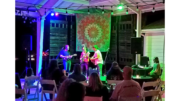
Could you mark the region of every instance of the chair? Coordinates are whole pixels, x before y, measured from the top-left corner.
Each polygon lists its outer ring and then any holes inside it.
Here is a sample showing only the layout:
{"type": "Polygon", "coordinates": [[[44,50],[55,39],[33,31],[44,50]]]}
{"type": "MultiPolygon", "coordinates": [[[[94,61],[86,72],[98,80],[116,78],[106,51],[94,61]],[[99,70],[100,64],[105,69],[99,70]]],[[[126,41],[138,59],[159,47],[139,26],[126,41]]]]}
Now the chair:
{"type": "Polygon", "coordinates": [[[160,90],[160,94],[159,92],[160,96],[159,96],[155,99],[158,99],[162,101],[162,97],[165,92],[165,81],[161,81],[159,86],[158,86],[157,90],[160,90]]]}
{"type": "Polygon", "coordinates": [[[34,98],[28,98],[28,100],[35,100],[36,98],[36,101],[39,101],[39,85],[40,77],[36,76],[32,76],[28,77],[25,77],[25,82],[24,87],[25,93],[28,97],[28,92],[27,91],[33,88],[37,89],[35,90],[35,94],[33,94],[34,96],[34,98]],[[37,85],[34,85],[34,84],[37,80],[37,85]],[[36,96],[37,94],[37,98],[36,96]]]}
{"type": "Polygon", "coordinates": [[[102,96],[100,97],[95,97],[89,96],[85,96],[84,99],[84,101],[102,101],[102,96]]]}
{"type": "Polygon", "coordinates": [[[142,97],[120,97],[119,95],[118,100],[119,101],[142,101],[142,97]]]}
{"type": "Polygon", "coordinates": [[[43,101],[43,94],[47,93],[52,94],[53,94],[53,100],[55,97],[55,93],[59,91],[57,91],[57,87],[55,81],[56,80],[40,80],[41,85],[45,84],[49,85],[53,85],[53,90],[45,90],[42,85],[41,99],[41,101],[43,101]]]}
{"type": "Polygon", "coordinates": [[[160,83],[160,80],[156,80],[158,81],[147,82],[143,82],[142,89],[141,89],[143,100],[144,101],[145,101],[145,97],[152,96],[152,97],[151,101],[154,101],[157,96],[159,96],[160,89],[159,91],[158,88],[158,87],[160,83]],[[154,87],[154,89],[147,91],[144,90],[145,87],[154,87]],[[157,92],[158,92],[158,93],[157,94],[157,92]]]}
{"type": "Polygon", "coordinates": [[[27,100],[27,96],[24,89],[22,89],[16,88],[15,90],[15,94],[25,95],[24,96],[23,101],[26,101],[27,100]]]}

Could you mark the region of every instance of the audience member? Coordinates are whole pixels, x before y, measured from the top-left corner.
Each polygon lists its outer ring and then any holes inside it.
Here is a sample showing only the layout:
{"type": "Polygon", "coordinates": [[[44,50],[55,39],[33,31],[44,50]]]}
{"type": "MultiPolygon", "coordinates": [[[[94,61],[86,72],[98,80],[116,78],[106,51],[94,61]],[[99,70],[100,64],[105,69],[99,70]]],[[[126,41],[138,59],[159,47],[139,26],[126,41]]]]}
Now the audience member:
{"type": "Polygon", "coordinates": [[[80,84],[82,83],[75,82],[73,82],[69,84],[67,88],[66,97],[66,101],[83,101],[84,99],[85,93],[85,89],[84,85],[80,84]]]}
{"type": "Polygon", "coordinates": [[[122,72],[120,71],[122,71],[117,62],[113,62],[111,67],[107,73],[107,80],[122,80],[123,79],[122,74],[122,72]]]}
{"type": "MultiPolygon", "coordinates": [[[[61,82],[62,83],[67,77],[65,75],[64,70],[60,70],[58,67],[57,61],[55,60],[51,60],[51,61],[48,67],[44,72],[43,70],[43,77],[44,75],[43,79],[54,80],[55,80],[57,87],[58,89],[61,82]]],[[[44,84],[43,86],[44,88],[45,89],[49,90],[53,89],[53,86],[44,84]]],[[[54,98],[53,97],[51,93],[50,95],[50,99],[54,98]]]]}
{"type": "Polygon", "coordinates": [[[154,79],[158,79],[161,73],[161,70],[158,57],[155,57],[154,60],[153,70],[148,74],[154,78],[154,79]]]}
{"type": "Polygon", "coordinates": [[[118,84],[116,85],[115,90],[114,90],[110,99],[112,101],[118,101],[118,97],[120,96],[121,97],[137,97],[137,96],[141,97],[141,88],[138,82],[135,81],[131,79],[131,78],[133,71],[131,67],[129,67],[127,66],[123,68],[123,76],[124,80],[118,84]]]}
{"type": "Polygon", "coordinates": [[[67,87],[73,82],[75,82],[75,80],[67,78],[68,79],[64,80],[59,89],[56,99],[53,101],[66,101],[65,96],[65,95],[67,91],[67,87]]]}
{"type": "Polygon", "coordinates": [[[103,97],[103,101],[108,101],[109,96],[108,95],[108,90],[106,86],[104,86],[100,80],[99,75],[96,73],[92,73],[90,76],[89,80],[89,84],[86,88],[86,96],[98,96],[98,97],[102,96],[103,97]]]}
{"type": "Polygon", "coordinates": [[[69,74],[69,78],[71,78],[77,81],[78,82],[85,81],[86,79],[86,78],[81,72],[81,66],[79,64],[75,64],[73,73],[70,75],[69,74]]]}

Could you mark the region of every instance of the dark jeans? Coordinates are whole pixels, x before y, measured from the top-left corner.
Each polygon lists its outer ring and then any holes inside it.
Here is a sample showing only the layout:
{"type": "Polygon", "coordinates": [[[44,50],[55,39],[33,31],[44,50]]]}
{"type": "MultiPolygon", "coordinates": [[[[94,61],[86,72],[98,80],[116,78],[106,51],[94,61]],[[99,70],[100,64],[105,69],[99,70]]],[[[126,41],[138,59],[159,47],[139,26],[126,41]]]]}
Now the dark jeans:
{"type": "Polygon", "coordinates": [[[66,61],[63,60],[63,64],[64,68],[66,71],[66,72],[70,72],[71,68],[71,61],[70,60],[66,61]]]}
{"type": "Polygon", "coordinates": [[[83,62],[82,64],[81,62],[81,67],[83,74],[89,76],[88,63],[87,62],[83,62]]]}
{"type": "Polygon", "coordinates": [[[98,72],[101,77],[102,75],[102,68],[103,64],[98,64],[97,67],[98,72]]]}

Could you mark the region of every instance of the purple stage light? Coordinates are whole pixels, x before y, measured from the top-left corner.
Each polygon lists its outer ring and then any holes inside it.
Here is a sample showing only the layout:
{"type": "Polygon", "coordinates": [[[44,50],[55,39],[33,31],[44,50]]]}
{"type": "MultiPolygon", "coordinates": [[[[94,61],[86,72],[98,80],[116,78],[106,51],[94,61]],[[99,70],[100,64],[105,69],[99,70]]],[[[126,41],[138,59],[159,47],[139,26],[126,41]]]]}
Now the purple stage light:
{"type": "Polygon", "coordinates": [[[60,13],[55,13],[56,16],[60,15],[58,14],[60,13]]]}
{"type": "Polygon", "coordinates": [[[51,13],[51,16],[54,16],[54,13],[51,13]]]}

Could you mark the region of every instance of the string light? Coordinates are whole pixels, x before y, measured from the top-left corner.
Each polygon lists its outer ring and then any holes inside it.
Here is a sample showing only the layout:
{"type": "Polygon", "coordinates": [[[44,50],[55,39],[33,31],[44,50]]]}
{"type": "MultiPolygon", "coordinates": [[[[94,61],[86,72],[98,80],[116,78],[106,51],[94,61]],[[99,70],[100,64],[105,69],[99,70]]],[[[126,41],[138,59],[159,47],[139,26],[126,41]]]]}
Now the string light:
{"type": "Polygon", "coordinates": [[[88,14],[90,14],[89,9],[89,5],[88,8],[88,14]]]}
{"type": "Polygon", "coordinates": [[[104,14],[104,5],[103,7],[102,14],[104,14]]]}
{"type": "Polygon", "coordinates": [[[127,7],[126,14],[128,14],[128,9],[127,7]]]}
{"type": "Polygon", "coordinates": [[[137,5],[137,9],[135,10],[139,11],[138,2],[137,5]]]}
{"type": "Polygon", "coordinates": [[[154,13],[155,11],[154,5],[153,8],[152,12],[154,13]]]}
{"type": "Polygon", "coordinates": [[[67,9],[66,7],[66,14],[68,14],[67,9]]]}
{"type": "Polygon", "coordinates": [[[111,15],[113,15],[113,10],[111,5],[111,15]]]}

